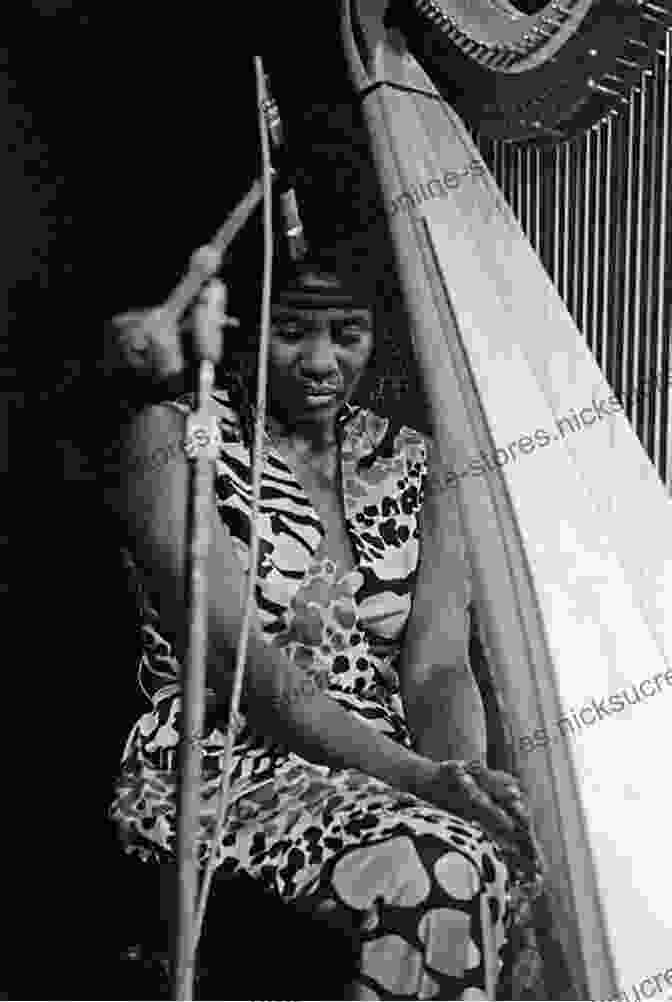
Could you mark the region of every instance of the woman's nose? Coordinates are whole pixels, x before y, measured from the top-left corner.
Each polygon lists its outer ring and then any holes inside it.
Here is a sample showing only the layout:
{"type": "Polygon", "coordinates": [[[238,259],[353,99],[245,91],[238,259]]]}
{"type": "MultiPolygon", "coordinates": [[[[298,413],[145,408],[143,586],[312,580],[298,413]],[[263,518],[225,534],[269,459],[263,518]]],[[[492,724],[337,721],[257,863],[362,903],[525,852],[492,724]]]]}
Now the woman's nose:
{"type": "Polygon", "coordinates": [[[301,358],[301,369],[304,375],[315,378],[323,378],[338,371],[333,343],[329,334],[324,335],[320,334],[310,340],[303,352],[301,358]]]}

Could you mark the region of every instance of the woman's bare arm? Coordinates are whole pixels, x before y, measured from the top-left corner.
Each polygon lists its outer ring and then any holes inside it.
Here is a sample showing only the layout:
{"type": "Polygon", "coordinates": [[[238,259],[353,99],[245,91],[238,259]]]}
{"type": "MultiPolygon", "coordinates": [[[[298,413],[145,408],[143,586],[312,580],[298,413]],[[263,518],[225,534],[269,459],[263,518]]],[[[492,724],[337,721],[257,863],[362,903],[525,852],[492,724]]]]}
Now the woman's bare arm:
{"type": "Polygon", "coordinates": [[[470,665],[468,649],[468,626],[465,613],[469,598],[467,587],[469,572],[464,552],[456,500],[449,492],[454,488],[441,488],[443,478],[433,475],[430,455],[430,474],[427,478],[424,502],[420,518],[421,553],[418,580],[400,664],[400,684],[408,719],[418,752],[437,761],[453,758],[486,762],[487,742],[484,710],[479,690],[470,665]]]}

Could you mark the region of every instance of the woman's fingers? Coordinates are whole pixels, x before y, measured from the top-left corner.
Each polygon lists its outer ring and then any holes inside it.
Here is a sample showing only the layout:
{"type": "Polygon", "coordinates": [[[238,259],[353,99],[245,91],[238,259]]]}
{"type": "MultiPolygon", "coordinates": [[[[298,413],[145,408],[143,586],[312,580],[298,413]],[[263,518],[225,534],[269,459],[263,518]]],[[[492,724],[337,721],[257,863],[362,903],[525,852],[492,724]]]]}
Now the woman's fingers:
{"type": "Polygon", "coordinates": [[[183,374],[186,368],[184,337],[194,338],[194,311],[206,305],[211,305],[210,319],[219,334],[211,333],[218,346],[225,328],[239,326],[238,321],[227,315],[227,288],[220,280],[214,279],[204,285],[198,296],[186,312],[180,312],[170,300],[157,307],[128,311],[112,318],[107,346],[110,363],[113,369],[131,370],[136,376],[157,384],[183,374]]]}
{"type": "Polygon", "coordinates": [[[443,764],[439,773],[436,786],[436,795],[432,798],[437,805],[449,810],[466,811],[467,815],[472,817],[490,831],[499,835],[505,835],[509,838],[515,837],[516,825],[503,808],[496,804],[489,795],[459,763],[448,762],[443,764]]]}
{"type": "Polygon", "coordinates": [[[519,858],[525,869],[531,872],[541,868],[540,855],[529,820],[529,812],[523,803],[519,810],[513,797],[512,788],[519,789],[514,779],[504,773],[488,775],[491,771],[484,767],[474,770],[461,764],[452,762],[446,763],[441,773],[444,792],[448,794],[455,790],[461,800],[456,808],[464,811],[519,858]],[[484,782],[478,782],[472,773],[475,771],[484,782]]]}
{"type": "Polygon", "coordinates": [[[523,796],[519,781],[512,775],[501,770],[490,769],[476,761],[467,764],[465,768],[480,783],[500,796],[523,796]]]}
{"type": "Polygon", "coordinates": [[[142,312],[138,311],[128,311],[128,312],[114,316],[106,332],[106,348],[108,361],[114,368],[129,367],[135,370],[141,369],[146,366],[147,342],[147,336],[141,325],[142,312]]]}
{"type": "Polygon", "coordinates": [[[481,766],[476,769],[457,760],[442,763],[427,799],[445,810],[456,812],[475,822],[509,854],[518,870],[528,879],[538,879],[544,872],[543,858],[530,824],[525,822],[525,818],[529,813],[524,804],[520,811],[516,811],[516,797],[521,796],[516,780],[505,773],[496,773],[481,766]],[[483,782],[477,781],[474,772],[483,782]]]}
{"type": "Polygon", "coordinates": [[[511,836],[515,835],[516,825],[507,812],[494,801],[487,791],[482,788],[471,775],[465,772],[461,779],[462,785],[466,795],[476,811],[480,814],[479,820],[483,819],[486,824],[490,824],[494,822],[499,830],[511,836]]]}
{"type": "Polygon", "coordinates": [[[112,328],[120,364],[129,368],[139,375],[160,380],[181,371],[183,367],[183,357],[181,341],[176,317],[161,307],[150,309],[130,312],[113,317],[112,328]]]}
{"type": "Polygon", "coordinates": [[[468,772],[489,795],[496,801],[502,804],[518,825],[528,829],[531,823],[531,814],[526,802],[525,796],[517,780],[507,773],[501,771],[488,769],[479,763],[472,763],[466,767],[468,772]]]}
{"type": "Polygon", "coordinates": [[[515,824],[515,844],[518,852],[521,853],[527,869],[543,875],[545,868],[543,853],[535,834],[529,806],[517,780],[508,774],[497,770],[490,770],[478,763],[473,763],[466,767],[469,773],[478,777],[479,785],[487,790],[492,799],[500,804],[515,824]]]}
{"type": "Polygon", "coordinates": [[[160,380],[179,373],[184,369],[184,355],[178,317],[160,307],[151,311],[147,319],[148,337],[154,370],[153,376],[160,380]]]}

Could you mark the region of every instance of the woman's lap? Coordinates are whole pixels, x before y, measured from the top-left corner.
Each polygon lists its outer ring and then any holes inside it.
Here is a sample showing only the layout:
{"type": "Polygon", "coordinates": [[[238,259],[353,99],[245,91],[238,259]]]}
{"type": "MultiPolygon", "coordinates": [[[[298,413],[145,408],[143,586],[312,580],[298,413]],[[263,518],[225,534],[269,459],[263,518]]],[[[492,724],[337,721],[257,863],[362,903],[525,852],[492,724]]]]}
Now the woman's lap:
{"type": "MultiPolygon", "coordinates": [[[[494,999],[511,918],[508,871],[501,852],[479,826],[353,770],[331,773],[293,755],[268,783],[233,803],[216,853],[220,875],[244,873],[277,898],[342,930],[351,939],[359,981],[348,997],[360,999],[393,998],[494,999]]],[[[128,770],[113,812],[129,848],[148,858],[169,859],[174,842],[175,775],[153,769],[146,761],[145,768],[128,770]]],[[[201,816],[201,862],[207,857],[217,812],[218,777],[214,773],[204,782],[201,816]]],[[[216,880],[211,894],[226,893],[226,883],[216,880]]]]}
{"type": "Polygon", "coordinates": [[[221,869],[225,874],[243,871],[284,900],[350,933],[360,958],[360,983],[353,998],[405,997],[410,998],[493,998],[508,917],[508,871],[499,851],[478,826],[351,770],[326,777],[313,775],[308,788],[297,772],[297,782],[288,781],[270,797],[246,798],[234,805],[221,845],[221,869]]]}

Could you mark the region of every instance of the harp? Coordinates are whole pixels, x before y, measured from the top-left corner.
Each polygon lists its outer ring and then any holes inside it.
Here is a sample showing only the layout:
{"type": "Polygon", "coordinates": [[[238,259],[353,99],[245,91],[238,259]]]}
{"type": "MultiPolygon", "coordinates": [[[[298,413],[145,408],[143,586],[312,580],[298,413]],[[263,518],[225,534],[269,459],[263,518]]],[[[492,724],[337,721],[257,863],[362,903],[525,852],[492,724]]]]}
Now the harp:
{"type": "Polygon", "coordinates": [[[549,863],[549,900],[554,930],[570,972],[569,983],[549,987],[551,998],[618,998],[669,967],[669,893],[657,869],[669,842],[660,805],[672,676],[672,513],[670,501],[670,412],[670,25],[669,8],[649,3],[553,2],[526,16],[504,0],[480,4],[423,0],[399,6],[382,0],[343,0],[343,39],[351,74],[363,107],[411,324],[413,342],[448,489],[456,492],[474,573],[476,603],[494,683],[503,703],[515,767],[529,789],[535,820],[549,863]],[[637,689],[639,700],[616,711],[610,697],[637,689]]]}

